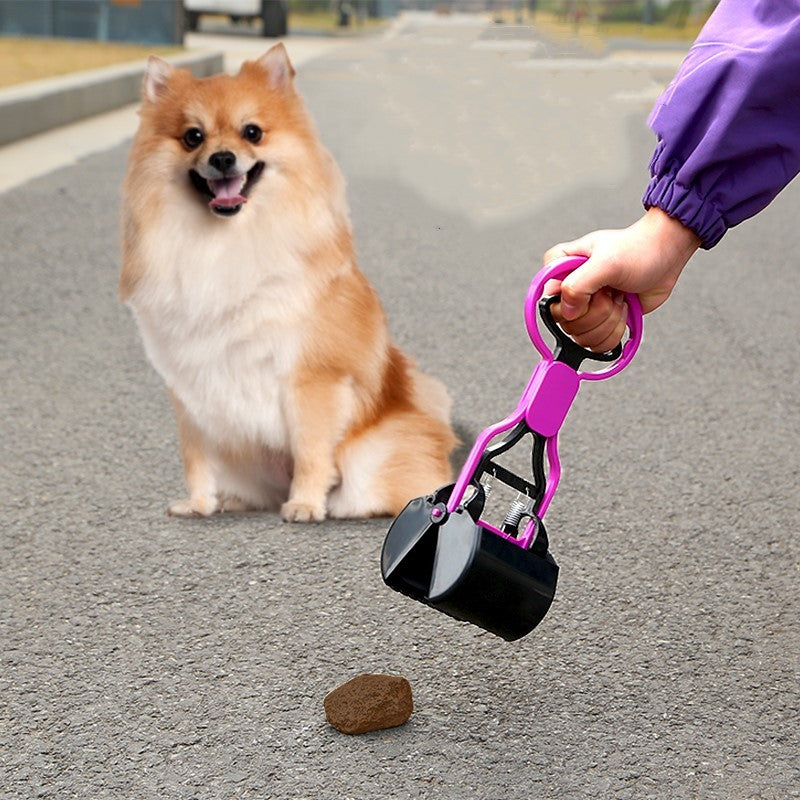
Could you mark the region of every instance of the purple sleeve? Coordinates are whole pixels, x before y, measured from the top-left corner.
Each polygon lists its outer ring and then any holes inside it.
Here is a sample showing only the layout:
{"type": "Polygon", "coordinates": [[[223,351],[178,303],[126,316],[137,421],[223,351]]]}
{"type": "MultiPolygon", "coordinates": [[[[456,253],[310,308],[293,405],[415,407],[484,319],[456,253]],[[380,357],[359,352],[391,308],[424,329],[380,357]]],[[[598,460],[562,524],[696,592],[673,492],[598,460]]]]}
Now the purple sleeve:
{"type": "Polygon", "coordinates": [[[650,165],[651,178],[643,199],[645,207],[658,206],[698,234],[705,248],[713,247],[731,227],[760,212],[800,171],[800,0],[721,0],[679,69],[677,75],[659,99],[648,121],[659,140],[650,165]]]}

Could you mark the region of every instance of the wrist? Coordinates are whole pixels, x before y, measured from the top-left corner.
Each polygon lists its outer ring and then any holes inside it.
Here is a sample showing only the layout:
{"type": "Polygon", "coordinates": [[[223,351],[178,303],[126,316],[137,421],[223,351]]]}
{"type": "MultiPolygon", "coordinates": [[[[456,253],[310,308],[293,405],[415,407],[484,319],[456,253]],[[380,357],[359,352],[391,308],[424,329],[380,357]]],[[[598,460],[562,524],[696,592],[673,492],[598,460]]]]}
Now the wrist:
{"type": "Polygon", "coordinates": [[[657,206],[652,206],[646,212],[642,220],[648,229],[649,234],[657,244],[663,253],[668,254],[673,259],[682,261],[682,267],[701,246],[702,242],[695,232],[657,206]]]}

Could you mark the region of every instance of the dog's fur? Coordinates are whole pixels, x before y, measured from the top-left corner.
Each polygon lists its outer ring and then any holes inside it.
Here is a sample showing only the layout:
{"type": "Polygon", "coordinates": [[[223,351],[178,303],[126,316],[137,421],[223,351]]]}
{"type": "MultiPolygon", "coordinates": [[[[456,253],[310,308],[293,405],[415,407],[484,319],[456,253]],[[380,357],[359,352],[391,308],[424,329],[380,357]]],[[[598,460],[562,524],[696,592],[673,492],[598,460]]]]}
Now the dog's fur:
{"type": "Polygon", "coordinates": [[[409,500],[450,482],[449,455],[456,441],[448,421],[450,401],[442,384],[421,372],[392,341],[378,297],[356,264],[342,174],[320,142],[294,84],[294,71],[281,44],[256,61],[245,63],[238,74],[199,79],[152,56],[147,65],[138,133],[133,142],[123,193],[121,297],[133,309],[148,357],[167,384],[175,410],[189,497],[169,506],[175,515],[208,515],[220,510],[278,509],[290,521],[397,514],[409,500]]]}

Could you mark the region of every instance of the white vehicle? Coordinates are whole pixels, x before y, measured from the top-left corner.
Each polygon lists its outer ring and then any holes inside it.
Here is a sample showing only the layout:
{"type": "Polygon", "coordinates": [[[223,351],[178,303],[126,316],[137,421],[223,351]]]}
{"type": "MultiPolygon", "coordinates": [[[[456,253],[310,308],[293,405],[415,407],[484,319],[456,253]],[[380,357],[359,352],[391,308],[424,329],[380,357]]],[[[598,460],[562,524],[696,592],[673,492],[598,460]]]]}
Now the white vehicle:
{"type": "Polygon", "coordinates": [[[288,30],[288,0],[183,0],[186,19],[187,29],[192,31],[197,30],[200,16],[204,14],[227,15],[233,23],[242,20],[259,20],[263,28],[263,36],[277,37],[286,35],[288,30]]]}

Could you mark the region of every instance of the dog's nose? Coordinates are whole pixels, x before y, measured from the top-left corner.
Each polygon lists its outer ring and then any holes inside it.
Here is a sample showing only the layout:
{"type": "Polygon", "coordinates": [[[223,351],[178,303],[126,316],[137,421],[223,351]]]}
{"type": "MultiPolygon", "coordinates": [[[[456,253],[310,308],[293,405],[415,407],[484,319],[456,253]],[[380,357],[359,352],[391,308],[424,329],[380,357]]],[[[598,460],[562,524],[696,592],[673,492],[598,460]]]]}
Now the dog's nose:
{"type": "Polygon", "coordinates": [[[236,161],[236,155],[230,151],[219,151],[214,153],[209,157],[208,161],[211,166],[224,174],[234,166],[236,161]]]}

